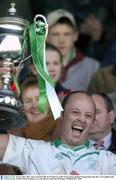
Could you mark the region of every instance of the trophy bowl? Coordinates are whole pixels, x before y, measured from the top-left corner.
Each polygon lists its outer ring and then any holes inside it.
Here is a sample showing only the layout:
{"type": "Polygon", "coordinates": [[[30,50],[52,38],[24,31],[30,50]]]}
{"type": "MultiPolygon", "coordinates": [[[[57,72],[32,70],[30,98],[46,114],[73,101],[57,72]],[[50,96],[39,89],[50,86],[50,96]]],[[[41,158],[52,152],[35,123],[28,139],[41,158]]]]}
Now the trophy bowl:
{"type": "Polygon", "coordinates": [[[22,104],[20,98],[14,93],[10,87],[10,86],[12,79],[12,67],[17,66],[20,64],[21,60],[22,60],[27,57],[29,47],[28,42],[28,29],[29,23],[27,20],[15,16],[15,13],[12,13],[13,11],[15,12],[14,3],[11,3],[11,6],[9,16],[3,17],[0,18],[0,62],[4,63],[3,64],[3,67],[7,68],[8,72],[2,75],[1,76],[2,83],[2,87],[0,90],[0,129],[9,129],[23,127],[25,124],[25,117],[22,108],[22,104]]]}
{"type": "Polygon", "coordinates": [[[30,23],[26,20],[21,18],[15,17],[3,17],[1,18],[0,19],[0,60],[11,59],[11,61],[15,64],[19,64],[20,61],[26,56],[28,49],[28,42],[27,44],[28,34],[27,28],[29,24],[30,23]]]}

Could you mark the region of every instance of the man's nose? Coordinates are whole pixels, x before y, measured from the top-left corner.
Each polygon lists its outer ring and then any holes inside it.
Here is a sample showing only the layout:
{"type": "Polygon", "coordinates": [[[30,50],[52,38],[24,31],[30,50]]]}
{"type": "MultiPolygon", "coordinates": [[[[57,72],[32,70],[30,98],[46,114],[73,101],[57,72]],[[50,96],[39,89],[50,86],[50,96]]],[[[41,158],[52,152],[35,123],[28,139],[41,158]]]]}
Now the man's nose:
{"type": "Polygon", "coordinates": [[[60,43],[64,43],[64,36],[60,35],[62,36],[59,36],[59,41],[60,43]]]}
{"type": "Polygon", "coordinates": [[[80,115],[79,119],[80,119],[81,122],[85,122],[85,115],[80,115]]]}

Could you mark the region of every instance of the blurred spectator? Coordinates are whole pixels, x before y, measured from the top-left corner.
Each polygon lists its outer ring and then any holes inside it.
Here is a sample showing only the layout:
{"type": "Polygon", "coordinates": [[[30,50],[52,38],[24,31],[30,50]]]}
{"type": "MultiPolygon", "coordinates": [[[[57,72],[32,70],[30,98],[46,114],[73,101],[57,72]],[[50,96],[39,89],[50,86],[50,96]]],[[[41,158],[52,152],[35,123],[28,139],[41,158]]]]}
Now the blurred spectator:
{"type": "MultiPolygon", "coordinates": [[[[69,91],[70,93],[70,90],[65,88],[65,86],[64,88],[60,81],[62,73],[63,73],[63,69],[62,56],[59,50],[54,46],[48,43],[46,45],[46,63],[48,72],[51,78],[54,80],[55,84],[55,88],[57,95],[62,96],[68,93],[69,91]]],[[[28,64],[23,70],[24,72],[22,76],[22,80],[23,82],[26,77],[28,77],[35,76],[35,77],[37,76],[37,72],[34,65],[33,64],[32,59],[28,64]]]]}
{"type": "Polygon", "coordinates": [[[93,75],[91,79],[90,83],[88,87],[88,92],[92,93],[93,92],[100,92],[105,93],[109,96],[110,96],[111,99],[114,105],[115,111],[116,109],[116,82],[115,84],[116,80],[116,64],[113,64],[113,65],[106,67],[102,68],[99,70],[94,74],[93,75]]]}
{"type": "Polygon", "coordinates": [[[58,48],[61,53],[63,57],[63,65],[65,66],[76,56],[75,47],[74,49],[74,44],[77,39],[79,32],[78,34],[76,23],[74,18],[72,14],[69,12],[63,9],[58,9],[55,11],[51,12],[47,15],[47,19],[49,27],[48,36],[47,41],[51,44],[58,48]]]}
{"type": "Polygon", "coordinates": [[[99,146],[100,146],[113,152],[114,153],[116,153],[116,132],[113,128],[113,124],[116,116],[111,99],[106,95],[103,93],[92,93],[92,97],[95,103],[96,109],[95,121],[92,124],[91,128],[89,132],[89,138],[94,145],[95,143],[97,147],[95,148],[99,148],[99,146]]]}
{"type": "Polygon", "coordinates": [[[24,135],[24,137],[34,139],[52,140],[52,134],[56,124],[56,122],[53,117],[48,104],[46,104],[46,109],[44,113],[39,112],[38,109],[38,98],[39,93],[38,82],[36,77],[29,77],[31,78],[26,78],[26,79],[21,86],[21,98],[23,102],[23,106],[24,112],[26,116],[27,120],[27,124],[26,127],[22,128],[22,131],[24,135]]]}
{"type": "Polygon", "coordinates": [[[107,46],[106,31],[104,25],[101,20],[95,13],[91,12],[89,12],[89,13],[86,17],[81,23],[79,27],[80,36],[81,36],[78,40],[76,44],[76,46],[82,50],[85,54],[91,57],[93,57],[97,59],[101,62],[103,61],[107,46]],[[86,37],[86,48],[84,48],[85,46],[83,46],[83,41],[82,41],[84,37],[86,37]],[[87,37],[89,37],[89,41],[87,41],[87,37]]]}
{"type": "Polygon", "coordinates": [[[91,76],[95,71],[99,69],[100,65],[99,62],[92,58],[86,56],[78,49],[76,49],[75,44],[79,34],[74,17],[71,13],[63,9],[57,9],[56,11],[50,12],[47,16],[47,18],[49,26],[49,31],[47,41],[51,44],[58,48],[61,53],[63,57],[63,64],[65,68],[64,75],[62,78],[63,82],[62,83],[67,89],[76,90],[85,90],[87,87],[89,83],[91,76]]]}
{"type": "MultiPolygon", "coordinates": [[[[48,43],[46,45],[46,63],[48,72],[51,78],[54,80],[55,84],[55,89],[58,96],[59,94],[59,96],[64,94],[64,95],[68,93],[69,91],[70,93],[70,90],[65,88],[65,86],[64,88],[60,81],[62,73],[63,73],[63,69],[62,56],[59,50],[54,46],[48,43]]],[[[27,65],[26,65],[22,71],[23,71],[21,77],[20,75],[21,79],[22,83],[26,77],[37,76],[37,72],[34,65],[33,66],[33,62],[31,59],[27,65]]]]}
{"type": "Polygon", "coordinates": [[[55,47],[52,45],[47,43],[46,48],[46,64],[48,72],[51,77],[54,81],[56,85],[55,86],[56,93],[60,96],[61,95],[63,96],[64,95],[70,92],[71,91],[63,87],[60,81],[62,73],[63,73],[62,55],[61,54],[59,50],[55,47]]]}
{"type": "Polygon", "coordinates": [[[88,15],[85,20],[80,26],[79,28],[80,32],[86,34],[86,33],[91,36],[91,38],[93,42],[96,41],[100,40],[103,30],[103,26],[102,22],[98,19],[96,15],[91,13],[91,14],[88,15]]]}
{"type": "Polygon", "coordinates": [[[116,79],[116,64],[106,67],[102,68],[95,73],[93,75],[91,79],[91,81],[88,87],[88,91],[91,92],[96,92],[111,93],[116,91],[116,83],[115,85],[116,79]]]}
{"type": "MultiPolygon", "coordinates": [[[[32,63],[31,66],[33,69],[33,74],[36,76],[33,76],[29,74],[29,77],[27,76],[21,85],[21,96],[23,103],[24,112],[26,116],[27,120],[27,122],[26,127],[25,127],[21,129],[20,128],[7,130],[0,129],[0,133],[8,133],[20,136],[24,136],[28,138],[37,139],[51,140],[52,138],[52,133],[56,124],[56,122],[53,117],[49,106],[47,103],[45,114],[38,112],[38,101],[39,89],[38,85],[37,76],[36,78],[37,73],[32,63]]],[[[6,71],[3,67],[2,68],[1,66],[2,71],[1,71],[3,75],[6,71]]],[[[56,136],[56,134],[54,134],[54,137],[60,136],[58,131],[56,136]]],[[[63,95],[59,98],[63,98],[64,96],[64,94],[60,94],[63,95]]]]}

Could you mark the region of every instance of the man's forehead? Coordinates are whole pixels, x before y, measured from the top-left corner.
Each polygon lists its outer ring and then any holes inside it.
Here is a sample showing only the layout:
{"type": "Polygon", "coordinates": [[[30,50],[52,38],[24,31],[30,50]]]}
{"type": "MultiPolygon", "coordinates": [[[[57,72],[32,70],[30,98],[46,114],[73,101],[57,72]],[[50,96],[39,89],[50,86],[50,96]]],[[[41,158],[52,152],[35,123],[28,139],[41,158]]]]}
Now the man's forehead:
{"type": "Polygon", "coordinates": [[[93,103],[93,101],[92,97],[87,94],[83,93],[74,93],[76,94],[72,94],[69,98],[69,101],[72,101],[72,99],[75,99],[75,101],[80,101],[82,98],[84,100],[85,98],[85,101],[92,101],[93,103]]]}
{"type": "Polygon", "coordinates": [[[95,105],[100,107],[103,106],[107,108],[105,99],[101,96],[99,95],[92,95],[92,97],[94,101],[95,105]]]}
{"type": "Polygon", "coordinates": [[[81,93],[74,93],[76,94],[72,94],[69,98],[67,104],[68,105],[78,104],[79,106],[80,104],[82,105],[89,104],[87,105],[93,106],[94,110],[95,108],[95,104],[92,98],[92,97],[87,94],[81,93]]]}

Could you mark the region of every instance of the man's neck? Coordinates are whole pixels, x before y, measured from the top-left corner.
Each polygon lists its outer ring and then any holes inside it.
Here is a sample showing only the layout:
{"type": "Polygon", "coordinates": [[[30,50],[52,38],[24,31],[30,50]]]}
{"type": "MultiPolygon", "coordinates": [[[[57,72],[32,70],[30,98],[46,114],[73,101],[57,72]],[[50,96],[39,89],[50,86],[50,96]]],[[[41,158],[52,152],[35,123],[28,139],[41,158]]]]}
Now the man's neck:
{"type": "Polygon", "coordinates": [[[69,63],[70,61],[76,57],[76,50],[77,49],[73,48],[64,56],[63,57],[63,64],[65,68],[69,63]]]}
{"type": "Polygon", "coordinates": [[[100,133],[96,133],[90,134],[88,135],[88,139],[90,139],[94,141],[98,141],[105,138],[111,131],[111,127],[110,129],[107,129],[107,131],[103,133],[104,132],[100,133]]]}
{"type": "Polygon", "coordinates": [[[106,149],[108,149],[111,143],[111,139],[112,133],[111,131],[108,133],[103,137],[98,139],[99,138],[96,139],[90,138],[90,140],[92,144],[102,141],[104,142],[103,145],[106,149]]]}

